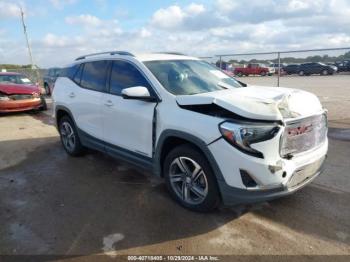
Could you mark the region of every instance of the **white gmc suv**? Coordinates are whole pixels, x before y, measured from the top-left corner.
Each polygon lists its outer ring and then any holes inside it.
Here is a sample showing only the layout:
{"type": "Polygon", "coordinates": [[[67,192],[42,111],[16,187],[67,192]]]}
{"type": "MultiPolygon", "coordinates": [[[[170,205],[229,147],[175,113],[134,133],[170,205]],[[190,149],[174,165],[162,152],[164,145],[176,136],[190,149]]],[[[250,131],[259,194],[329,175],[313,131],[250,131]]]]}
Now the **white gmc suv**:
{"type": "Polygon", "coordinates": [[[174,53],[165,53],[142,55],[136,55],[121,51],[113,51],[82,56],[65,68],[56,82],[53,94],[55,118],[63,146],[67,153],[73,156],[81,155],[86,147],[100,150],[120,159],[151,170],[157,175],[163,177],[172,197],[185,207],[198,211],[212,210],[220,204],[229,205],[263,201],[287,195],[299,189],[309,183],[320,174],[328,149],[326,113],[315,95],[301,90],[282,88],[248,86],[227,75],[215,67],[196,58],[174,53]]]}

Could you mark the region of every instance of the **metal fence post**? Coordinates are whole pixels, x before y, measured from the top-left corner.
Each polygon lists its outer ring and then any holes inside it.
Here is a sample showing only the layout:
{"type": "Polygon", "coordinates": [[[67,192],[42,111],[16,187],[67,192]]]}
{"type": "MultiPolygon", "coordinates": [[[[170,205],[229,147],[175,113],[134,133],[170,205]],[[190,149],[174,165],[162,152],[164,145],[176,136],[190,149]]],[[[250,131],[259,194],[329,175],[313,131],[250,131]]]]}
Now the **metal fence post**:
{"type": "Polygon", "coordinates": [[[281,86],[280,85],[280,79],[281,67],[280,52],[276,53],[278,54],[278,72],[277,87],[281,86]]]}
{"type": "Polygon", "coordinates": [[[222,58],[223,57],[219,56],[219,61],[220,69],[222,69],[222,58]]]}

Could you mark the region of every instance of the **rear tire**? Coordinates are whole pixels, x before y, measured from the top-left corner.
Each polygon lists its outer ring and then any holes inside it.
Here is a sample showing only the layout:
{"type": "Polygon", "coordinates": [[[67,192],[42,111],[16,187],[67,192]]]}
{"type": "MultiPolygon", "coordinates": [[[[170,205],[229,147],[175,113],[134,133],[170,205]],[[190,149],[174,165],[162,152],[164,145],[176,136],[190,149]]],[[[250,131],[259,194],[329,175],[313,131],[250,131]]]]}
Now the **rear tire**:
{"type": "Polygon", "coordinates": [[[69,155],[74,156],[78,156],[82,155],[85,151],[84,147],[81,143],[79,136],[73,121],[72,120],[69,116],[64,116],[60,119],[59,123],[59,127],[58,127],[62,144],[65,150],[69,155]]]}
{"type": "Polygon", "coordinates": [[[306,73],[302,70],[301,71],[300,70],[298,74],[300,75],[298,76],[304,76],[305,74],[306,73]]]}
{"type": "Polygon", "coordinates": [[[220,197],[216,179],[211,167],[205,157],[195,147],[188,145],[182,145],[175,148],[166,156],[163,167],[163,172],[168,190],[173,199],[174,199],[182,206],[194,211],[201,212],[208,212],[217,208],[220,202],[220,197]]]}

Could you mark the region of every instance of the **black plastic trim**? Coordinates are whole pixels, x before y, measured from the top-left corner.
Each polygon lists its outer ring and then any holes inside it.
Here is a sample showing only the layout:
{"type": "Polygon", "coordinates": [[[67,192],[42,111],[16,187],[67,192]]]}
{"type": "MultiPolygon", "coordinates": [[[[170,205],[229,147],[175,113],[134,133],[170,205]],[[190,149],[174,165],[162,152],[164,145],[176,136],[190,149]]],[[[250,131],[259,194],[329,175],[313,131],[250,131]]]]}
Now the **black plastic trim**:
{"type": "Polygon", "coordinates": [[[128,150],[124,148],[117,146],[96,138],[88,134],[81,129],[77,128],[79,137],[83,145],[89,148],[104,152],[114,157],[122,160],[127,162],[131,164],[151,171],[153,167],[152,162],[152,158],[146,156],[136,152],[128,150]]]}

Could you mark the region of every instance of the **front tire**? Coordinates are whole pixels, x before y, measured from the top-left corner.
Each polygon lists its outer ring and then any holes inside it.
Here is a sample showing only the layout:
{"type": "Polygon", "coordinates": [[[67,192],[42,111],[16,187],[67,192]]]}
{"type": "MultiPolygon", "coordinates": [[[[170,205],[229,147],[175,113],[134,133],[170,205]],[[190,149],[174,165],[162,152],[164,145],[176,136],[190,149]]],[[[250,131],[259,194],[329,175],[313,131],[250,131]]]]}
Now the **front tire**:
{"type": "Polygon", "coordinates": [[[43,95],[41,96],[40,97],[41,101],[41,105],[39,109],[41,111],[46,111],[47,109],[47,104],[45,99],[43,95]]]}
{"type": "Polygon", "coordinates": [[[298,74],[300,75],[298,76],[304,76],[305,74],[306,73],[302,70],[301,71],[300,70],[298,74]]]}
{"type": "Polygon", "coordinates": [[[216,178],[206,158],[195,148],[189,145],[182,145],[175,148],[166,156],[163,168],[163,173],[165,178],[166,184],[171,196],[181,205],[191,210],[201,212],[208,212],[213,210],[219,206],[220,198],[216,178]]]}
{"type": "Polygon", "coordinates": [[[49,86],[46,82],[44,85],[45,92],[47,96],[50,96],[51,94],[49,86]]]}
{"type": "Polygon", "coordinates": [[[79,156],[83,154],[84,152],[84,148],[80,141],[76,128],[71,118],[67,116],[63,116],[60,121],[59,124],[59,131],[62,145],[67,153],[72,156],[79,156]]]}
{"type": "Polygon", "coordinates": [[[325,76],[329,74],[328,70],[324,69],[323,71],[322,69],[321,75],[325,76]]]}

